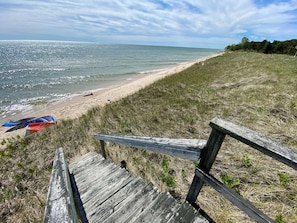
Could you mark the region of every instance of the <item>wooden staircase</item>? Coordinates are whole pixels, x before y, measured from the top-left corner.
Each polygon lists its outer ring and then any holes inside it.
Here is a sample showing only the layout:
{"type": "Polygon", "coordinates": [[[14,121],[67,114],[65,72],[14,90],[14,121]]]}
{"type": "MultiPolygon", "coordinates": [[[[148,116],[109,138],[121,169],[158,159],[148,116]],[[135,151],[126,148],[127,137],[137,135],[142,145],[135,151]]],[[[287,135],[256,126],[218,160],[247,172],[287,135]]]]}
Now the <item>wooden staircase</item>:
{"type": "Polygon", "coordinates": [[[215,118],[209,123],[212,129],[208,140],[159,138],[153,137],[114,135],[99,133],[94,136],[100,142],[102,155],[106,157],[105,141],[116,143],[136,148],[148,150],[199,162],[194,174],[193,180],[184,203],[179,203],[168,193],[159,191],[150,184],[145,183],[141,178],[133,176],[132,174],[96,153],[90,152],[68,166],[62,148],[56,150],[44,216],[44,223],[63,222],[139,222],[213,222],[209,216],[200,209],[196,201],[202,186],[208,184],[244,212],[252,219],[258,222],[270,223],[275,221],[256,208],[253,204],[225,185],[209,173],[226,135],[233,138],[292,168],[297,170],[297,151],[272,140],[266,136],[247,128],[219,118],[215,118]],[[195,208],[199,209],[199,212],[195,208]]]}
{"type": "Polygon", "coordinates": [[[76,185],[73,189],[74,198],[79,204],[79,210],[81,217],[84,222],[171,222],[189,222],[204,223],[208,221],[203,217],[187,202],[181,203],[176,200],[167,192],[160,192],[151,184],[146,183],[140,178],[135,176],[119,166],[104,158],[100,155],[94,152],[90,152],[83,156],[78,160],[69,165],[70,178],[72,185],[76,185]]]}

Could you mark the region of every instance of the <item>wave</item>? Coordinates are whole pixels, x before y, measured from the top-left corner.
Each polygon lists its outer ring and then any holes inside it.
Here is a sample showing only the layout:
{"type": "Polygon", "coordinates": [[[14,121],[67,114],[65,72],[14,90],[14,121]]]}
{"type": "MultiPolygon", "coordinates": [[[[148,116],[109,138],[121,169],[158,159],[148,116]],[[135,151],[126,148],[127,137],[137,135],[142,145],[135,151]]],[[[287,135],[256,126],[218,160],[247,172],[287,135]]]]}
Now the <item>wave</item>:
{"type": "Polygon", "coordinates": [[[1,107],[0,105],[0,118],[5,118],[5,117],[14,115],[18,113],[31,111],[34,107],[38,105],[42,105],[53,102],[58,101],[62,99],[67,98],[67,94],[63,94],[53,93],[54,94],[49,94],[45,96],[41,96],[23,99],[21,99],[17,101],[0,101],[2,105],[1,107]]]}
{"type": "Polygon", "coordinates": [[[159,68],[161,69],[157,69],[147,70],[139,72],[139,74],[150,74],[163,71],[164,70],[169,69],[167,68],[159,68]]]}
{"type": "MultiPolygon", "coordinates": [[[[67,70],[66,68],[58,68],[52,67],[54,68],[24,68],[14,69],[2,70],[0,71],[1,79],[12,79],[15,77],[10,75],[17,73],[23,74],[21,73],[23,73],[35,71],[36,72],[41,72],[46,71],[46,72],[50,71],[59,72],[63,72],[67,70]]],[[[19,77],[18,75],[17,79],[19,77]]]]}
{"type": "Polygon", "coordinates": [[[1,118],[3,118],[9,115],[13,115],[18,113],[20,112],[24,112],[29,111],[33,109],[33,106],[28,104],[11,104],[13,105],[5,106],[0,106],[0,114],[1,118]]]}
{"type": "Polygon", "coordinates": [[[68,70],[65,68],[44,68],[41,70],[46,71],[58,71],[62,72],[68,70]]]}

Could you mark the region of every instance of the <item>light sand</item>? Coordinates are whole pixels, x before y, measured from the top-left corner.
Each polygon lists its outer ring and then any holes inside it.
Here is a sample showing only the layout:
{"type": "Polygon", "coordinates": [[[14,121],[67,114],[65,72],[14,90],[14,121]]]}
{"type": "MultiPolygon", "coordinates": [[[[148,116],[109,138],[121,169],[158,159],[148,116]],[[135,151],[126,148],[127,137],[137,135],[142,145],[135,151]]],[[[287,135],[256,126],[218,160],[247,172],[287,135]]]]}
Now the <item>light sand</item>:
{"type": "MultiPolygon", "coordinates": [[[[53,103],[43,106],[36,107],[33,111],[25,112],[21,114],[15,116],[14,119],[19,119],[32,116],[37,117],[47,115],[53,115],[59,122],[59,119],[72,119],[77,118],[88,111],[92,107],[101,105],[102,106],[108,103],[116,101],[122,98],[132,94],[156,81],[165,77],[179,72],[195,64],[196,63],[201,62],[213,57],[221,55],[222,53],[192,61],[185,63],[166,69],[161,70],[153,73],[149,73],[144,75],[139,75],[139,78],[128,80],[122,83],[105,89],[91,92],[94,95],[87,96],[81,95],[70,98],[66,98],[61,101],[53,103]]],[[[4,139],[17,136],[17,135],[24,136],[25,134],[25,129],[26,128],[7,133],[5,131],[9,128],[5,127],[0,127],[0,142],[4,139]]]]}

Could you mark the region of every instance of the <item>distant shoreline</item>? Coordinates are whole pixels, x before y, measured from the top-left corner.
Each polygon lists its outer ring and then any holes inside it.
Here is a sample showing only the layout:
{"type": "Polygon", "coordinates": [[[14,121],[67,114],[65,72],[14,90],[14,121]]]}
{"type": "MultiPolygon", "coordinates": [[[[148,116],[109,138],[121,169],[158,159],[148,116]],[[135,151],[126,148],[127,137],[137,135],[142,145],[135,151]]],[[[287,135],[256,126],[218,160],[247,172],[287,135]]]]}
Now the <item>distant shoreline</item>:
{"type": "MultiPolygon", "coordinates": [[[[40,105],[35,107],[31,110],[27,112],[23,112],[14,116],[6,118],[1,120],[1,126],[6,120],[11,118],[15,120],[27,117],[35,116],[36,117],[47,115],[53,115],[58,121],[62,119],[74,119],[79,117],[85,113],[90,109],[95,106],[103,106],[107,104],[118,100],[134,93],[158,80],[159,80],[165,77],[182,71],[197,63],[204,61],[213,57],[220,56],[224,52],[220,53],[198,59],[160,70],[156,70],[155,72],[147,72],[140,75],[134,79],[129,79],[112,86],[107,87],[107,88],[90,91],[91,94],[87,96],[83,94],[63,99],[57,102],[51,103],[44,105],[40,105]]],[[[0,142],[4,139],[17,136],[17,135],[24,136],[25,134],[25,129],[16,130],[16,131],[8,133],[4,132],[8,129],[5,127],[0,127],[0,142]]]]}

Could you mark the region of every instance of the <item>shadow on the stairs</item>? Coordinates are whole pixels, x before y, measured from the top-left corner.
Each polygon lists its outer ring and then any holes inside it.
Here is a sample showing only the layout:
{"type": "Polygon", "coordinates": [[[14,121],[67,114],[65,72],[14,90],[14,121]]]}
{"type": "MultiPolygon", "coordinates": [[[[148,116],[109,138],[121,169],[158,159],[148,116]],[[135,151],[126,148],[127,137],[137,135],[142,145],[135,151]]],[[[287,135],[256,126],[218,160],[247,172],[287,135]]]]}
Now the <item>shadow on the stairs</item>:
{"type": "Polygon", "coordinates": [[[76,209],[79,211],[77,213],[79,214],[78,218],[81,219],[82,223],[88,223],[88,221],[85,210],[84,211],[83,203],[80,197],[80,196],[75,179],[73,175],[74,174],[69,174],[72,188],[73,193],[76,205],[76,209]]]}

